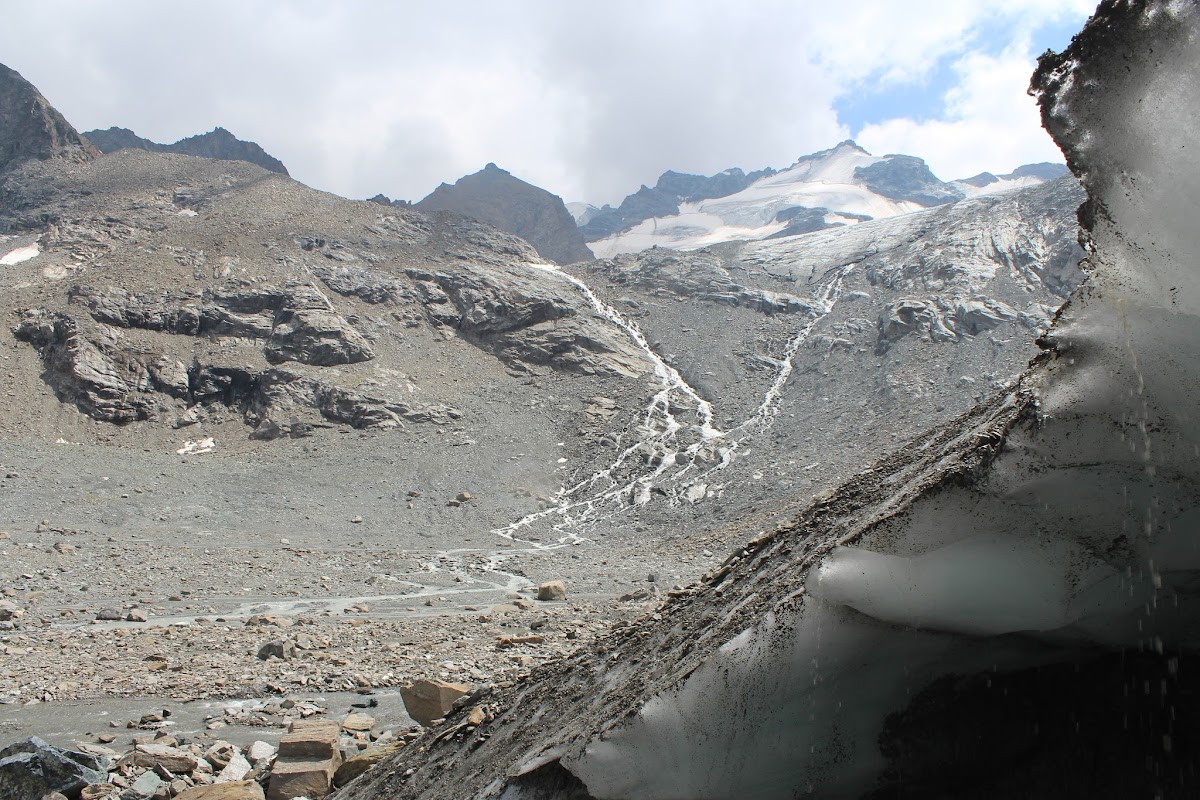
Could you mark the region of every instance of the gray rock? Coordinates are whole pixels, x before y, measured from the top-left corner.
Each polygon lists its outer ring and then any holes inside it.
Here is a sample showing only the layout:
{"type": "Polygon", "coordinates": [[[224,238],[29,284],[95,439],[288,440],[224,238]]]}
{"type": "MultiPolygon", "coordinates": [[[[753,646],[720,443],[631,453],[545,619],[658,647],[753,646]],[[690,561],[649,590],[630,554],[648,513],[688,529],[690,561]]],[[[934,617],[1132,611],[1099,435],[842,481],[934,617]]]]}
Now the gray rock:
{"type": "Polygon", "coordinates": [[[283,660],[291,660],[297,656],[297,649],[295,643],[287,639],[279,639],[269,641],[262,645],[257,652],[257,658],[261,660],[266,660],[270,658],[277,658],[283,660]]]}
{"type": "Polygon", "coordinates": [[[431,272],[413,267],[405,271],[423,295],[427,316],[437,325],[451,327],[465,339],[507,361],[547,365],[556,369],[579,373],[633,377],[649,371],[651,365],[623,331],[598,316],[580,290],[564,278],[549,272],[542,274],[506,267],[486,268],[465,263],[454,270],[431,272]]]}
{"type": "Polygon", "coordinates": [[[107,779],[108,759],[54,747],[37,737],[31,737],[0,750],[0,796],[8,800],[39,800],[46,795],[56,791],[72,796],[88,784],[99,783],[107,779]]]}
{"type": "Polygon", "coordinates": [[[164,780],[153,771],[146,771],[134,780],[127,789],[122,792],[119,796],[121,800],[149,800],[164,784],[164,780]]]}

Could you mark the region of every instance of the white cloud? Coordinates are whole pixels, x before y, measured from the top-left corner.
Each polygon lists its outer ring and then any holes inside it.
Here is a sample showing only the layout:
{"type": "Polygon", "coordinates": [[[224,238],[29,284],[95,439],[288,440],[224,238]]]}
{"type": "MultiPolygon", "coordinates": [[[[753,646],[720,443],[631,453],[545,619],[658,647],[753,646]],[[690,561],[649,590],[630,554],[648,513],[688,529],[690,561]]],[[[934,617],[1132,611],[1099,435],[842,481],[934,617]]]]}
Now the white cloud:
{"type": "Polygon", "coordinates": [[[523,0],[417,4],[368,0],[347,5],[305,0],[284,4],[222,0],[189,4],[128,0],[116,6],[81,0],[43,0],[8,6],[0,33],[0,58],[34,82],[80,129],[120,125],[162,142],[224,126],[282,159],[296,178],[317,187],[357,198],[377,192],[412,200],[491,161],[570,200],[614,201],[668,169],[711,173],[729,167],[781,166],[850,135],[832,108],[841,93],[924,80],[945,57],[958,59],[964,76],[960,93],[948,98],[945,117],[923,128],[898,119],[864,132],[865,147],[927,156],[963,151],[957,162],[945,159],[952,175],[973,145],[982,150],[989,170],[1008,167],[1006,141],[1032,139],[1024,87],[1031,64],[1017,55],[979,62],[973,49],[989,24],[1015,38],[1039,25],[1077,15],[1085,0],[926,0],[919,4],[866,0],[840,5],[812,0],[761,0],[733,5],[725,0],[616,0],[582,5],[523,0]]]}
{"type": "Polygon", "coordinates": [[[1035,63],[1026,47],[1019,47],[995,56],[973,54],[962,57],[954,66],[961,79],[945,96],[945,114],[941,118],[919,122],[903,117],[867,126],[857,134],[857,142],[873,153],[904,153],[924,158],[937,176],[945,180],[969,177],[984,171],[1003,173],[1025,163],[1062,160],[1061,153],[1041,127],[1036,101],[1025,92],[1035,63]]]}

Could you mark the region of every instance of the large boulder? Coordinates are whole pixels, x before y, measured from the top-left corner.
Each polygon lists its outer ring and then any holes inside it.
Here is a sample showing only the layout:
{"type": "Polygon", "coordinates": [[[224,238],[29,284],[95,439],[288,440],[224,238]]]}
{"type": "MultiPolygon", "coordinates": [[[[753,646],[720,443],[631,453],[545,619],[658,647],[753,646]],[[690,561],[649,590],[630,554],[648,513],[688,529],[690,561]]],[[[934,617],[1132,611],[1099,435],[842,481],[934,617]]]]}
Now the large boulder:
{"type": "Polygon", "coordinates": [[[408,686],[401,688],[401,695],[407,711],[412,718],[423,725],[428,726],[435,720],[444,718],[453,708],[454,701],[468,693],[471,687],[436,679],[431,680],[419,680],[408,686]]]}
{"type": "Polygon", "coordinates": [[[56,792],[71,796],[90,784],[104,782],[107,778],[108,761],[102,757],[62,749],[51,745],[37,737],[31,737],[0,750],[0,796],[6,800],[40,800],[46,795],[56,792]]]}

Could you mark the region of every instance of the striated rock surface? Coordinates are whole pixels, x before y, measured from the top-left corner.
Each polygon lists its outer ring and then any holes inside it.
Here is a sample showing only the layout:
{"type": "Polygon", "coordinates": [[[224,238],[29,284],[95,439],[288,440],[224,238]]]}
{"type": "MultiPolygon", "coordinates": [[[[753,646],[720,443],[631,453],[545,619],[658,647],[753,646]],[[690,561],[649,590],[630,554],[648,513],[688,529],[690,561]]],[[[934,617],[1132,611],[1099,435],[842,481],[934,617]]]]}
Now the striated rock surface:
{"type": "Polygon", "coordinates": [[[413,207],[424,212],[449,211],[488,223],[525,239],[547,260],[560,264],[591,260],[593,256],[561,198],[515,177],[490,162],[483,170],[459,179],[454,185],[442,184],[413,207]]]}
{"type": "Polygon", "coordinates": [[[71,126],[61,114],[51,106],[36,88],[15,71],[0,63],[0,173],[26,159],[44,160],[57,159],[81,163],[96,157],[100,153],[71,126]]]}

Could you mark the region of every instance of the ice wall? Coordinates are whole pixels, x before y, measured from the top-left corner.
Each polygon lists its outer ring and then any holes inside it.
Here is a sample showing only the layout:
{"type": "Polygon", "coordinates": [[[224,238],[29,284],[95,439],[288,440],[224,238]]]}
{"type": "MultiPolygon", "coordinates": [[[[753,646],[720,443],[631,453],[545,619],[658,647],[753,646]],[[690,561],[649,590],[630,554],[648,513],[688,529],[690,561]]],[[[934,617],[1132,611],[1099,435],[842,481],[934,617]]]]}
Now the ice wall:
{"type": "MultiPolygon", "coordinates": [[[[635,718],[594,741],[578,759],[564,761],[599,799],[854,797],[888,786],[882,745],[887,718],[906,713],[913,696],[943,676],[1035,668],[1061,661],[1087,665],[1123,651],[1161,655],[1161,669],[1138,667],[1148,703],[1169,706],[1180,663],[1200,647],[1200,258],[1200,143],[1194,121],[1200,110],[1200,12],[1191,2],[1105,3],[1066,55],[1044,60],[1035,79],[1047,123],[1091,196],[1081,219],[1090,230],[1091,280],[1074,296],[1046,341],[1047,355],[1027,379],[1040,407],[1040,418],[1012,429],[1003,451],[980,481],[927,493],[903,511],[828,554],[806,580],[807,591],[711,657],[682,687],[654,698],[635,718]]],[[[1163,723],[1145,757],[1148,773],[1129,779],[1168,793],[1187,784],[1171,739],[1197,724],[1195,719],[1163,723]]]]}

